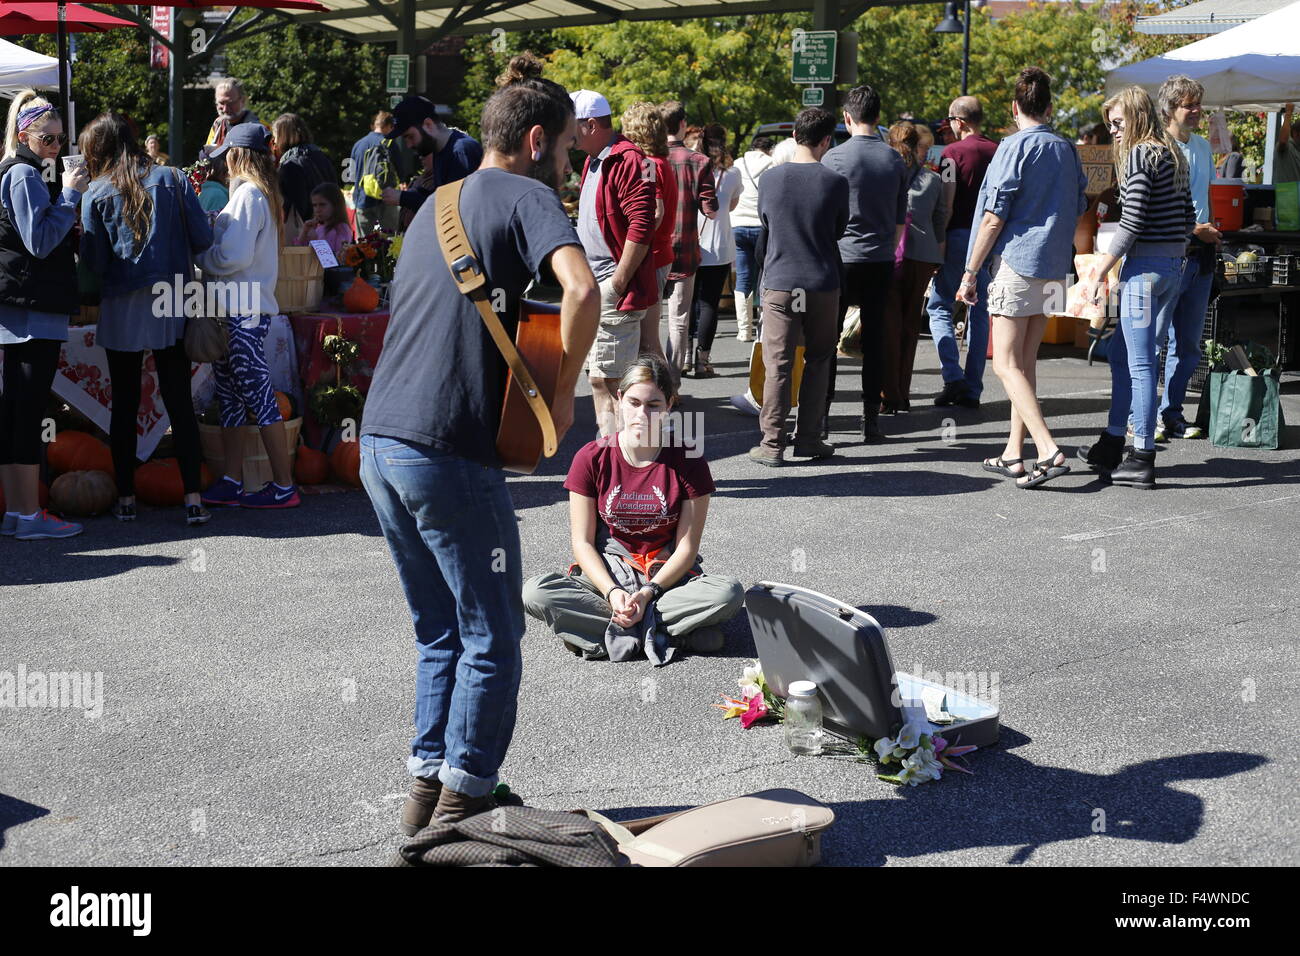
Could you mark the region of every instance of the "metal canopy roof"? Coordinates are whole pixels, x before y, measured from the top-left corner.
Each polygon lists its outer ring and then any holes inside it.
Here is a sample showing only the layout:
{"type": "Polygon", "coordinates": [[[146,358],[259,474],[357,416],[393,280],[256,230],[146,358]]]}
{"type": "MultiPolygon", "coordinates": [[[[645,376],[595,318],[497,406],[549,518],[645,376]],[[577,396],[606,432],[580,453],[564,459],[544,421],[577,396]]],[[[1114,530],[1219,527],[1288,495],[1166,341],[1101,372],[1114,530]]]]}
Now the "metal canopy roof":
{"type": "MultiPolygon", "coordinates": [[[[499,29],[509,32],[608,23],[617,21],[676,20],[704,17],[805,10],[813,12],[815,0],[404,0],[320,0],[329,10],[325,12],[282,11],[297,23],[310,24],[369,42],[400,41],[403,13],[411,17],[416,39],[425,44],[451,34],[484,34],[499,29]]],[[[928,0],[870,0],[866,2],[832,1],[825,5],[839,14],[840,23],[849,23],[870,7],[908,5],[928,0]]]]}
{"type": "Polygon", "coordinates": [[[1296,0],[1202,0],[1184,7],[1154,16],[1138,17],[1135,26],[1138,32],[1148,34],[1183,35],[1206,35],[1220,32],[1265,15],[1287,6],[1296,0]]]}

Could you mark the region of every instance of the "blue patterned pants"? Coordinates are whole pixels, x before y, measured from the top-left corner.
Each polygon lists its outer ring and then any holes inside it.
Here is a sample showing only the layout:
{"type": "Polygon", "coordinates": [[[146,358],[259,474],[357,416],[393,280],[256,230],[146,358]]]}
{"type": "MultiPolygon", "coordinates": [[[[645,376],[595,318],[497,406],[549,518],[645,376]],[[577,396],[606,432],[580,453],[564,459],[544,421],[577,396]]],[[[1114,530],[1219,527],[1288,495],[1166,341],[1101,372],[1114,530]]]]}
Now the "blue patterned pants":
{"type": "Polygon", "coordinates": [[[247,414],[251,413],[259,427],[282,421],[271,384],[265,353],[265,339],[269,331],[270,315],[253,317],[234,317],[228,323],[229,346],[227,356],[213,363],[222,427],[239,427],[245,424],[247,414]]]}

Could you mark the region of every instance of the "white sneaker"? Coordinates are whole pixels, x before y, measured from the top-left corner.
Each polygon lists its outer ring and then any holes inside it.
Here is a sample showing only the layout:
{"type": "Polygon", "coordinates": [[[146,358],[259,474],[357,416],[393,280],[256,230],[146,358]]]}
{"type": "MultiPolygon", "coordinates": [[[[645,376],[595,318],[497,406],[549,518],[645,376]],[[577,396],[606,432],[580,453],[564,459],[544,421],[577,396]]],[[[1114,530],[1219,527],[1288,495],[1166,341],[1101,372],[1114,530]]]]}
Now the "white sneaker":
{"type": "Polygon", "coordinates": [[[736,409],[744,414],[754,417],[758,417],[761,412],[761,406],[756,403],[748,391],[740,395],[735,395],[730,398],[730,404],[736,409]]]}

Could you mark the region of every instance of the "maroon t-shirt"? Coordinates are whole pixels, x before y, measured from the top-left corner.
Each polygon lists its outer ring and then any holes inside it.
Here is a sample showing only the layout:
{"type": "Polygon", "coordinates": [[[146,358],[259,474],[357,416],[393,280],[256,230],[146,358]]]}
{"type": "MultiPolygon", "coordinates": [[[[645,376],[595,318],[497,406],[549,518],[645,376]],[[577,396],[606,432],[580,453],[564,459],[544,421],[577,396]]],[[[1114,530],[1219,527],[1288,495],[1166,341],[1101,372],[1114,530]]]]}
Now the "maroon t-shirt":
{"type": "Polygon", "coordinates": [[[590,442],[576,454],[564,484],[565,489],[595,499],[600,526],[595,542],[599,551],[608,534],[631,553],[646,556],[674,543],[683,500],[713,494],[715,487],[707,461],[702,457],[688,457],[686,447],[665,447],[651,465],[638,468],[628,463],[621,452],[616,436],[590,442]]]}
{"type": "Polygon", "coordinates": [[[955,176],[956,190],[947,230],[971,229],[979,192],[986,171],[997,149],[998,144],[979,133],[944,147],[939,164],[941,177],[947,183],[950,176],[955,176]],[[951,165],[953,172],[947,171],[951,165]]]}

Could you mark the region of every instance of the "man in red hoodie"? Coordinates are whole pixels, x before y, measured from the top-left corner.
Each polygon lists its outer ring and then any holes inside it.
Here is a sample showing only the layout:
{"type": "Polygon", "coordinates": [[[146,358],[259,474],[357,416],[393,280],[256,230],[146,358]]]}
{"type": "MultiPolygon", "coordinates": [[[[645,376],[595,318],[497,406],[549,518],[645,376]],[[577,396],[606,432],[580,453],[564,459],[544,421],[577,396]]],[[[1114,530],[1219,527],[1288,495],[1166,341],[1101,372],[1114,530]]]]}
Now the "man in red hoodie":
{"type": "Polygon", "coordinates": [[[616,384],[638,355],[641,323],[647,308],[659,299],[653,259],[650,253],[655,231],[655,185],[653,175],[646,175],[646,168],[653,168],[642,151],[612,128],[611,107],[603,95],[585,89],[571,93],[577,121],[577,147],[588,154],[582,176],[577,230],[588,260],[602,293],[600,328],[586,362],[600,436],[605,437],[618,431],[616,384]]]}

